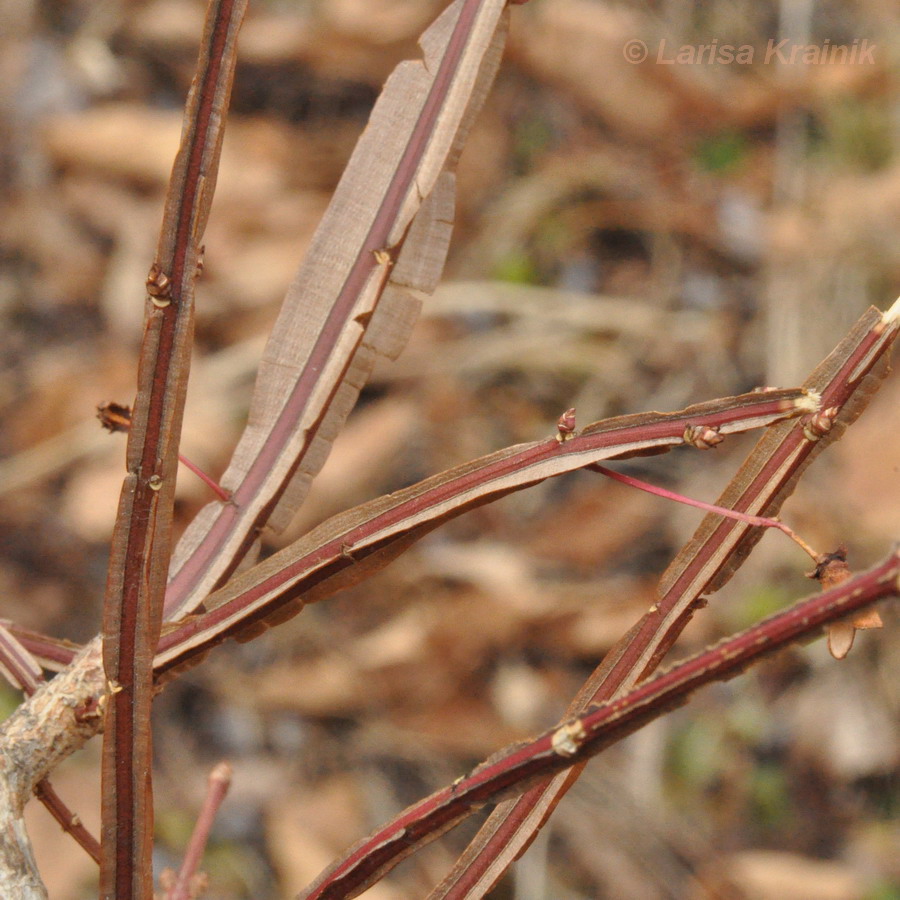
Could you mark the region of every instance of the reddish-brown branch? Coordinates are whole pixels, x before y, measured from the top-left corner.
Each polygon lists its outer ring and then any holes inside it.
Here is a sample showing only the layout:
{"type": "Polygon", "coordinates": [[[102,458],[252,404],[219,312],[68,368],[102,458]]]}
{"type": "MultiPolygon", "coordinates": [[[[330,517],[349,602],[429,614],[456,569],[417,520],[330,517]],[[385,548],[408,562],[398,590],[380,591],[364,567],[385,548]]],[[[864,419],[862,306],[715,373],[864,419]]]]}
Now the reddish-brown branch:
{"type": "Polygon", "coordinates": [[[0,623],[0,670],[13,687],[20,689],[28,696],[32,695],[44,680],[42,670],[27,648],[23,645],[9,629],[0,623]]]}
{"type": "Polygon", "coordinates": [[[730,678],[772,652],[816,634],[825,625],[848,616],[880,600],[900,593],[900,553],[895,552],[874,568],[827,591],[807,599],[694,656],[634,688],[622,696],[589,709],[530,742],[501,752],[450,786],[415,804],[356,846],[299,896],[297,900],[343,900],[357,895],[415,849],[433,839],[496,797],[514,791],[536,778],[552,775],[592,756],[685,701],[693,691],[714,681],[730,678]]]}
{"type": "Polygon", "coordinates": [[[71,811],[57,793],[49,781],[45,779],[36,786],[34,792],[36,796],[65,831],[73,837],[95,862],[99,864],[101,860],[101,848],[99,842],[82,823],[80,817],[71,811]]]}
{"type": "Polygon", "coordinates": [[[677,412],[624,416],[593,423],[561,444],[554,439],[514,446],[468,463],[336,517],[277,554],[233,580],[205,601],[207,611],[167,629],[160,640],[155,663],[157,675],[188,664],[213,646],[275,616],[286,617],[300,610],[296,603],[319,598],[343,585],[340,579],[377,560],[384,565],[441,522],[508,493],[597,461],[682,445],[691,423],[701,423],[729,434],[814,411],[815,403],[804,391],[784,390],[746,394],[698,404],[677,412]]]}
{"type": "Polygon", "coordinates": [[[185,129],[170,183],[156,260],[150,269],[146,320],[138,377],[138,389],[127,447],[127,470],[114,531],[104,607],[103,642],[104,670],[112,691],[107,707],[103,762],[101,897],[107,900],[151,897],[152,808],[150,711],[153,693],[152,659],[159,635],[170,550],[172,512],[180,432],[186,390],[193,326],[193,289],[202,236],[212,198],[236,54],[236,38],[247,0],[213,0],[209,6],[197,71],[185,111],[185,129]]]}
{"type": "MultiPolygon", "coordinates": [[[[889,351],[900,327],[900,300],[885,313],[871,307],[803,385],[822,398],[817,412],[799,422],[782,422],[769,428],[715,505],[757,515],[775,516],[807,465],[859,415],[888,369],[889,351]]],[[[615,645],[578,693],[568,710],[573,716],[590,704],[615,697],[654,670],[689,621],[700,595],[719,589],[747,557],[763,530],[713,514],[707,516],[661,580],[659,600],[645,616],[615,645]]],[[[580,772],[577,767],[497,807],[450,873],[433,892],[429,900],[469,898],[482,895],[526,848],[580,772]]]]}
{"type": "Polygon", "coordinates": [[[25,628],[6,619],[0,618],[0,627],[7,629],[43,668],[55,671],[60,670],[71,663],[82,647],[73,642],[61,639],[53,638],[36,631],[25,628]]]}
{"type": "Polygon", "coordinates": [[[457,69],[486,0],[463,0],[456,22],[424,102],[364,240],[357,249],[344,282],[336,296],[269,435],[230,493],[229,502],[218,508],[203,537],[171,579],[165,599],[166,618],[175,619],[193,610],[204,598],[197,591],[206,582],[207,591],[233,571],[255,541],[313,443],[352,362],[357,347],[346,353],[337,380],[329,386],[324,408],[305,428],[303,443],[288,466],[278,464],[296,435],[298,424],[322,390],[322,376],[350,320],[359,297],[385,252],[393,263],[404,239],[391,239],[410,191],[416,187],[422,161],[457,78],[457,69]],[[283,473],[277,483],[273,479],[273,471],[283,473]]]}

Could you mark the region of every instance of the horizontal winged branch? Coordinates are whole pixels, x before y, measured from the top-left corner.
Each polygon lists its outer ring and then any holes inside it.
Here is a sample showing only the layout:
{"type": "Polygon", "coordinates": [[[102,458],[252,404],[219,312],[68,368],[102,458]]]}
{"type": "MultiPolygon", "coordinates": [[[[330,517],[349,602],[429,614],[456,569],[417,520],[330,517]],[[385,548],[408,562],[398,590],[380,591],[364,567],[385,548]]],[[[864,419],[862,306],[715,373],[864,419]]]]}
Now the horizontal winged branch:
{"type": "Polygon", "coordinates": [[[894,552],[878,566],[832,589],[813,596],[709,648],[645,682],[616,699],[592,707],[532,741],[504,749],[448,787],[406,809],[391,822],[352,848],[310,887],[298,895],[298,900],[344,900],[358,895],[408,855],[490,802],[495,801],[511,790],[517,792],[534,779],[564,770],[598,753],[663,714],[686,702],[691,693],[705,684],[733,677],[761,658],[793,642],[815,635],[823,626],[853,614],[882,599],[900,594],[900,553],[894,552]]]}
{"type": "Polygon", "coordinates": [[[619,417],[590,424],[579,433],[510,447],[444,472],[405,489],[334,517],[285,549],[236,578],[205,601],[206,611],[168,628],[161,638],[154,666],[158,675],[196,660],[198,656],[229,637],[250,638],[268,625],[278,623],[295,614],[305,603],[314,602],[380,568],[441,522],[511,492],[600,461],[657,452],[695,441],[698,430],[708,429],[723,435],[762,426],[785,419],[815,413],[818,397],[803,390],[770,390],[697,404],[675,413],[649,413],[619,417]]]}

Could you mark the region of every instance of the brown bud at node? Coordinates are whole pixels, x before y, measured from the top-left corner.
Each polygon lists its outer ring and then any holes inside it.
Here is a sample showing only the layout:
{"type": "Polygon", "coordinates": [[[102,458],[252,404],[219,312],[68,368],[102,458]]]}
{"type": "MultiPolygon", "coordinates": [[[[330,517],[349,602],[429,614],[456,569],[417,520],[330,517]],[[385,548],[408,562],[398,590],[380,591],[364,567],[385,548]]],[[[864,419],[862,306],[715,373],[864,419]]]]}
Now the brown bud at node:
{"type": "Polygon", "coordinates": [[[147,292],[152,302],[158,307],[163,308],[167,306],[171,303],[171,294],[172,286],[170,278],[161,269],[158,264],[154,262],[150,268],[146,281],[146,286],[147,292]]]}
{"type": "Polygon", "coordinates": [[[804,422],[803,431],[805,437],[811,442],[815,442],[828,433],[832,428],[840,408],[835,406],[820,411],[812,415],[804,422]]]}
{"type": "Polygon", "coordinates": [[[687,425],[683,434],[683,439],[685,443],[702,450],[710,449],[721,443],[724,439],[717,427],[701,425],[687,425]]]}
{"type": "MultiPolygon", "coordinates": [[[[882,620],[876,609],[868,609],[859,613],[851,619],[832,623],[827,627],[829,652],[836,659],[843,659],[849,652],[853,644],[856,630],[882,627],[882,620]]],[[[835,551],[821,556],[814,571],[807,576],[818,580],[824,591],[835,587],[850,578],[852,573],[846,562],[847,550],[842,546],[835,551]]]]}
{"type": "Polygon", "coordinates": [[[76,706],[73,711],[74,717],[78,724],[84,724],[99,719],[104,715],[105,697],[99,697],[91,696],[76,706]]]}
{"type": "Polygon", "coordinates": [[[577,719],[559,727],[553,734],[551,738],[551,746],[554,752],[558,755],[566,757],[574,756],[587,736],[581,720],[577,719]]]}
{"type": "Polygon", "coordinates": [[[810,578],[819,581],[823,590],[827,590],[847,580],[852,575],[846,561],[847,557],[847,548],[840,545],[835,551],[819,556],[815,570],[806,575],[810,578]]]}
{"type": "Polygon", "coordinates": [[[572,438],[574,434],[576,424],[575,413],[575,408],[570,408],[560,416],[557,422],[557,426],[558,432],[556,436],[556,440],[561,443],[572,438]]]}

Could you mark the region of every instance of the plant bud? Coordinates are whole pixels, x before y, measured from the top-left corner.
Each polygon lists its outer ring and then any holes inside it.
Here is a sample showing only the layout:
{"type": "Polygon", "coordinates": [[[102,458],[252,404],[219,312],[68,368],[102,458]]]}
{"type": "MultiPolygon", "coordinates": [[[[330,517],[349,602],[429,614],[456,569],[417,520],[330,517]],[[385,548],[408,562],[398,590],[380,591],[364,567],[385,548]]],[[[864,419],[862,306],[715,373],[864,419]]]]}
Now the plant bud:
{"type": "Polygon", "coordinates": [[[718,428],[704,425],[687,425],[683,434],[683,440],[688,444],[702,450],[711,449],[722,442],[724,438],[719,432],[718,428]]]}
{"type": "Polygon", "coordinates": [[[171,290],[172,286],[169,278],[160,268],[158,264],[154,262],[151,266],[146,281],[146,286],[147,292],[151,301],[156,306],[163,309],[171,303],[171,290]]]}
{"type": "Polygon", "coordinates": [[[832,407],[818,412],[809,417],[803,427],[804,436],[811,442],[815,442],[828,433],[832,428],[837,415],[839,411],[839,407],[832,407]]]}
{"type": "Polygon", "coordinates": [[[129,406],[109,401],[97,406],[97,417],[104,428],[113,433],[118,432],[128,432],[131,426],[132,412],[129,406]]]}
{"type": "Polygon", "coordinates": [[[558,432],[556,436],[556,440],[561,443],[572,438],[574,435],[576,421],[575,418],[575,408],[570,408],[560,416],[557,422],[557,426],[558,432]]]}

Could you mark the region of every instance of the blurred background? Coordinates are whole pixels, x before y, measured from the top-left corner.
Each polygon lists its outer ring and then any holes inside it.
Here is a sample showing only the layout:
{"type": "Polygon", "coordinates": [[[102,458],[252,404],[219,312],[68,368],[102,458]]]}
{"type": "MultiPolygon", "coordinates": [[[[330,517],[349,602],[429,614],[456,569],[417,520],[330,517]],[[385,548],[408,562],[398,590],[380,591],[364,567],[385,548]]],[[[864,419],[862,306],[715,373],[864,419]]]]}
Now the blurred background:
{"type": "MultiPolygon", "coordinates": [[[[505,62],[461,161],[456,230],[444,284],[428,302],[404,356],[378,369],[295,523],[267,545],[273,550],[332,514],[493,449],[551,435],[560,412],[575,405],[580,424],[620,413],[670,409],[763,385],[796,386],[870,303],[886,309],[900,286],[900,13],[890,0],[733,0],[637,2],[536,0],[515,9],[505,62]]],[[[166,689],[157,702],[157,863],[177,866],[213,763],[229,758],[236,774],[207,856],[211,899],[290,897],[346,846],[420,796],[449,782],[497,748],[549,727],[610,646],[651,604],[659,575],[699,522],[700,513],[579,472],[485,506],[439,529],[371,581],[340,594],[248,645],[228,645],[166,689]]],[[[78,642],[98,631],[108,543],[123,472],[124,439],[103,433],[93,416],[98,402],[132,402],[145,288],[204,12],[194,0],[0,0],[0,592],[3,617],[78,642]]],[[[900,898],[900,662],[896,608],[885,608],[886,629],[862,634],[846,662],[834,663],[821,642],[787,651],[740,678],[702,691],[690,704],[595,760],[496,898],[724,898],[838,900],[900,898]]],[[[197,345],[182,449],[214,476],[223,471],[245,418],[256,364],[281,299],[385,78],[444,4],[443,0],[271,0],[250,5],[197,301],[197,345]]],[[[900,536],[900,382],[894,376],[843,440],[815,463],[782,517],[821,551],[846,543],[855,570],[876,562],[900,536]]],[[[768,534],[743,569],[694,621],[673,652],[682,656],[812,591],[808,559],[779,534],[768,534]]],[[[700,499],[714,500],[754,441],[732,437],[712,454],[679,451],[617,467],[700,499]]],[[[94,896],[95,866],[36,803],[29,815],[40,867],[54,900],[94,896]]],[[[474,832],[471,821],[411,860],[366,896],[386,900],[424,897],[474,832]]],[[[61,796],[96,830],[98,741],[53,775],[61,796]]],[[[210,498],[204,484],[183,470],[179,481],[179,528],[210,498]]],[[[20,697],[2,688],[7,712],[20,697]]]]}

